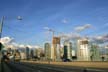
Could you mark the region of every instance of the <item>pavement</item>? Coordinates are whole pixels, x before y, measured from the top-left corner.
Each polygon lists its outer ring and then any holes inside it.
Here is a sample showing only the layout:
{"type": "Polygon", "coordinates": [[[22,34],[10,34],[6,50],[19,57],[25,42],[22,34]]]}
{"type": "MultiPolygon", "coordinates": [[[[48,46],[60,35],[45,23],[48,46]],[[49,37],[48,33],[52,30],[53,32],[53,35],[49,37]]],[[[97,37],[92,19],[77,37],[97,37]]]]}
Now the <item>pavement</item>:
{"type": "MultiPolygon", "coordinates": [[[[58,62],[50,62],[50,64],[48,64],[49,62],[44,63],[46,62],[37,62],[31,61],[27,61],[25,62],[15,62],[3,63],[4,68],[3,66],[4,70],[3,72],[108,72],[108,68],[101,68],[87,67],[81,66],[83,67],[79,66],[76,66],[64,65],[65,64],[67,64],[70,62],[67,62],[63,64],[61,63],[59,64],[60,63],[56,64],[58,62]]],[[[85,65],[87,63],[86,61],[85,65]]],[[[80,61],[79,63],[81,63],[80,61]]],[[[71,62],[70,63],[71,65],[71,62]]],[[[83,63],[84,65],[84,62],[83,63]]]]}
{"type": "Polygon", "coordinates": [[[108,69],[108,61],[103,62],[101,61],[93,61],[95,62],[87,61],[80,61],[66,62],[51,62],[45,61],[47,62],[43,61],[21,61],[23,62],[32,63],[45,64],[55,65],[62,66],[73,66],[80,67],[84,67],[97,68],[108,69]]]}

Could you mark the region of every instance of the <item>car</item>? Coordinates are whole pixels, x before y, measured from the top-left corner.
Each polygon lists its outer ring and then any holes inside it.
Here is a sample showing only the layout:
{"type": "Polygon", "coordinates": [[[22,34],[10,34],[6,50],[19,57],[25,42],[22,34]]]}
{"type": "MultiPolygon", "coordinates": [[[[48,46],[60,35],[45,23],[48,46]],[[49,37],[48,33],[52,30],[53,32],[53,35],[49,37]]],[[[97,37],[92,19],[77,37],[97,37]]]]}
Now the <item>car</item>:
{"type": "Polygon", "coordinates": [[[69,59],[63,59],[63,62],[71,62],[71,60],[69,59]]]}

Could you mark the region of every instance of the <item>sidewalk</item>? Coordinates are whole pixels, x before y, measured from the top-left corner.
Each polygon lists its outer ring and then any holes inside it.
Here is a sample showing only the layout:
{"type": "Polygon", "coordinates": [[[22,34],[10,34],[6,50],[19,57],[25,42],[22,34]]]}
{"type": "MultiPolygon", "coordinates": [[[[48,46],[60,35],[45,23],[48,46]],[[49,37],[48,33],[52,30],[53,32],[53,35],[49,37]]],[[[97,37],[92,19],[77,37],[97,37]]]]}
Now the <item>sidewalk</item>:
{"type": "Polygon", "coordinates": [[[46,64],[56,65],[65,66],[73,66],[82,67],[86,67],[99,68],[103,68],[108,69],[108,62],[50,62],[49,64],[49,62],[35,61],[22,61],[25,62],[35,63],[46,64]]]}

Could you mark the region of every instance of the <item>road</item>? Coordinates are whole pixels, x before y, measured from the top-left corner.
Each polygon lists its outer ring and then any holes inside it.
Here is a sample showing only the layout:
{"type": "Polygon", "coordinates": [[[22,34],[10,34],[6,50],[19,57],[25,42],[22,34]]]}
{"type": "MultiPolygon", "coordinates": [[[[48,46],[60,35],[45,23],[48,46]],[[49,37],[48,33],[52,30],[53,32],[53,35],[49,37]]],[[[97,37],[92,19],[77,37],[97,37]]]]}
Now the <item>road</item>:
{"type": "Polygon", "coordinates": [[[93,68],[78,67],[68,66],[64,66],[54,65],[46,64],[32,63],[28,62],[30,63],[26,62],[11,62],[7,63],[3,63],[3,68],[2,72],[108,72],[108,69],[93,68]]]}

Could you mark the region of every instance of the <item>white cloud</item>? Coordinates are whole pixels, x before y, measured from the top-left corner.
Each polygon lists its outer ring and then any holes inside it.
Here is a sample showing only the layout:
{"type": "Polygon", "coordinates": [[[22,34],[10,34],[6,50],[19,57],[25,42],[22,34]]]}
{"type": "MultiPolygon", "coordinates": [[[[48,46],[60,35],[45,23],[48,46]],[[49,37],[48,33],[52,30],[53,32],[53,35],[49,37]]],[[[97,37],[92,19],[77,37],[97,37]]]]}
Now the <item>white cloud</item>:
{"type": "Polygon", "coordinates": [[[44,27],[42,28],[48,31],[53,31],[54,33],[54,30],[48,27],[44,27]]]}
{"type": "Polygon", "coordinates": [[[34,46],[32,47],[34,48],[41,48],[41,47],[36,45],[34,46]]]}
{"type": "Polygon", "coordinates": [[[103,36],[98,36],[94,39],[99,40],[103,40],[103,36]]]}
{"type": "Polygon", "coordinates": [[[97,42],[104,43],[104,42],[108,42],[108,34],[103,34],[105,35],[94,36],[92,39],[97,42]]]}
{"type": "Polygon", "coordinates": [[[102,36],[104,41],[104,42],[108,42],[108,34],[106,34],[102,36]]]}
{"type": "Polygon", "coordinates": [[[91,28],[91,24],[84,24],[86,25],[76,27],[75,30],[75,31],[80,32],[86,29],[91,28]]]}
{"type": "Polygon", "coordinates": [[[0,42],[6,47],[4,48],[9,48],[16,49],[18,46],[18,44],[14,42],[14,38],[8,37],[5,37],[1,38],[0,42]]]}
{"type": "Polygon", "coordinates": [[[10,48],[14,49],[23,48],[29,47],[30,48],[39,48],[39,46],[35,45],[36,46],[30,45],[19,44],[14,41],[14,38],[7,37],[3,37],[3,39],[2,37],[0,41],[5,47],[6,48],[10,48]]]}
{"type": "Polygon", "coordinates": [[[43,27],[43,29],[47,30],[51,29],[48,27],[43,27]]]}
{"type": "Polygon", "coordinates": [[[30,45],[26,45],[26,47],[30,48],[34,48],[30,45]]]}
{"type": "Polygon", "coordinates": [[[26,48],[26,46],[22,44],[17,46],[20,48],[26,48]]]}
{"type": "Polygon", "coordinates": [[[64,34],[58,35],[64,40],[78,39],[82,37],[77,33],[67,33],[69,34],[64,34]]]}
{"type": "Polygon", "coordinates": [[[4,44],[9,44],[13,42],[15,40],[12,38],[8,37],[4,37],[2,38],[1,38],[0,42],[4,44]]]}
{"type": "Polygon", "coordinates": [[[65,24],[69,23],[68,22],[68,20],[67,19],[63,19],[61,22],[65,24]]]}

